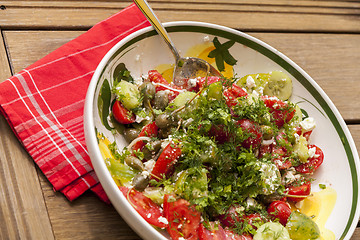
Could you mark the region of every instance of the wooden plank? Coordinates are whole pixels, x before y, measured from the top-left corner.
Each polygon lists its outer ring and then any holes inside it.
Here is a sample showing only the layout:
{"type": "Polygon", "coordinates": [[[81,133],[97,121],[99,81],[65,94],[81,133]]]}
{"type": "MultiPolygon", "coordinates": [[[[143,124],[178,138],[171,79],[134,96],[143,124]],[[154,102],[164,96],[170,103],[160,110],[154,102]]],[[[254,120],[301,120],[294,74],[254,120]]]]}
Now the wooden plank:
{"type": "MultiPolygon", "coordinates": [[[[350,121],[360,121],[360,104],[358,104],[357,98],[360,94],[360,83],[359,85],[360,68],[356,67],[360,65],[360,48],[357,46],[360,41],[360,35],[354,34],[344,34],[340,35],[332,34],[314,34],[278,33],[251,33],[251,35],[257,37],[271,45],[289,57],[313,77],[316,82],[322,87],[335,104],[344,118],[350,121]]],[[[49,31],[5,31],[5,36],[9,46],[9,50],[15,72],[19,71],[36,61],[59,46],[83,33],[74,31],[63,31],[59,32],[49,31]],[[25,42],[21,39],[27,39],[25,42]]]]}
{"type": "Polygon", "coordinates": [[[83,33],[82,31],[17,31],[5,31],[5,38],[8,43],[9,53],[14,70],[15,74],[16,73],[25,68],[56,49],[62,45],[77,37],[83,33]],[[23,41],[24,38],[27,41],[23,41]]]}
{"type": "MultiPolygon", "coordinates": [[[[322,32],[326,31],[335,32],[360,32],[360,4],[355,2],[348,2],[347,5],[342,4],[336,5],[334,1],[324,1],[329,4],[318,6],[302,0],[301,4],[289,3],[295,1],[275,1],[275,3],[270,4],[264,1],[257,3],[253,1],[245,4],[235,1],[224,3],[220,0],[214,1],[201,2],[195,1],[162,1],[152,1],[151,4],[159,17],[164,22],[185,20],[210,22],[230,27],[244,30],[291,31],[318,31],[322,32]]],[[[96,23],[108,17],[127,6],[132,2],[128,1],[118,3],[110,1],[99,2],[78,1],[74,2],[64,1],[10,1],[5,4],[6,9],[1,11],[0,26],[7,29],[24,28],[77,28],[86,29],[92,26],[96,23]]]]}
{"type": "Polygon", "coordinates": [[[33,161],[22,147],[6,122],[3,116],[0,116],[0,206],[0,239],[54,239],[50,222],[38,177],[33,161]]]}
{"type": "Polygon", "coordinates": [[[3,37],[1,29],[0,30],[0,51],[0,82],[5,79],[9,78],[11,75],[11,71],[7,55],[5,47],[5,42],[3,41],[3,37]]]}
{"type": "MultiPolygon", "coordinates": [[[[13,133],[10,127],[3,116],[0,114],[0,208],[0,239],[54,239],[53,233],[42,192],[34,162],[24,149],[13,133]]],[[[1,31],[0,58],[0,82],[10,77],[11,72],[1,31]]]]}

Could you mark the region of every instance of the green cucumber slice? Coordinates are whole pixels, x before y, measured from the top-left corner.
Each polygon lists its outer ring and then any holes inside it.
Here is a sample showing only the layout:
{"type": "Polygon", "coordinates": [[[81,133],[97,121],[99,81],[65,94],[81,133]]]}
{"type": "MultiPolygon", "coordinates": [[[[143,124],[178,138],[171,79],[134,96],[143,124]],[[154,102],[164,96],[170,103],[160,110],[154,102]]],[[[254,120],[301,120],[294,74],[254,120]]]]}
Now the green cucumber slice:
{"type": "Polygon", "coordinates": [[[292,94],[292,89],[293,87],[291,78],[286,74],[284,72],[278,71],[275,71],[271,72],[270,77],[268,82],[265,86],[264,91],[263,90],[264,95],[272,96],[276,96],[277,97],[281,100],[286,100],[290,98],[292,94]]]}
{"type": "Polygon", "coordinates": [[[253,240],[291,240],[290,237],[288,230],[282,225],[280,223],[274,222],[267,222],[259,227],[256,232],[256,233],[253,238],[253,240]]]}
{"type": "Polygon", "coordinates": [[[117,97],[117,100],[121,101],[125,108],[131,110],[141,105],[140,97],[141,98],[140,92],[136,85],[133,84],[129,82],[122,80],[116,85],[116,86],[114,90],[117,97]]]}
{"type": "Polygon", "coordinates": [[[270,74],[268,73],[260,73],[256,74],[250,74],[246,75],[240,79],[236,82],[237,85],[246,89],[248,93],[252,93],[253,89],[254,90],[259,93],[262,94],[265,86],[268,82],[270,78],[270,74]]]}

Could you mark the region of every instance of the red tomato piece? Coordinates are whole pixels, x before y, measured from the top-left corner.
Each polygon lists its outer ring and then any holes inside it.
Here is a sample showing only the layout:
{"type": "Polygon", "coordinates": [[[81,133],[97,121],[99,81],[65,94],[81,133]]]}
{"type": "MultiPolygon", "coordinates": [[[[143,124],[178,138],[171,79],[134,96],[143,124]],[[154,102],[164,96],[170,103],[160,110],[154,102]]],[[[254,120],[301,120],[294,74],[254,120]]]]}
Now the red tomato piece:
{"type": "Polygon", "coordinates": [[[136,117],[134,113],[124,107],[123,106],[120,101],[115,101],[114,105],[112,107],[112,112],[115,119],[117,121],[122,124],[130,124],[135,122],[136,117]]]}
{"type": "Polygon", "coordinates": [[[258,124],[248,119],[242,119],[237,122],[237,123],[242,129],[244,133],[245,134],[250,136],[242,142],[242,146],[246,148],[252,148],[254,149],[259,147],[262,142],[263,137],[262,132],[258,124]]]}
{"type": "Polygon", "coordinates": [[[292,165],[291,161],[288,157],[288,154],[286,148],[277,146],[275,145],[276,146],[272,146],[272,156],[273,156],[272,160],[275,165],[281,170],[290,168],[292,165]]]}
{"type": "Polygon", "coordinates": [[[312,130],[305,132],[302,131],[304,130],[300,127],[298,127],[296,128],[296,132],[299,136],[303,135],[308,142],[310,140],[310,136],[312,132],[312,130]]]}
{"type": "Polygon", "coordinates": [[[231,84],[233,85],[231,87],[224,90],[223,94],[225,98],[226,102],[226,103],[230,109],[238,104],[239,104],[239,101],[237,99],[237,98],[242,97],[244,97],[248,95],[246,91],[242,88],[235,84],[231,84]]]}
{"type": "Polygon", "coordinates": [[[296,171],[300,172],[301,173],[312,173],[317,169],[318,169],[323,162],[324,156],[323,152],[320,148],[315,145],[309,145],[308,147],[309,149],[314,148],[316,148],[315,153],[315,155],[307,160],[307,162],[295,167],[296,171]]]}
{"type": "MultiPolygon", "coordinates": [[[[154,121],[153,123],[152,123],[145,125],[139,134],[138,137],[156,137],[158,133],[158,128],[154,121]]],[[[139,141],[135,143],[132,149],[133,149],[133,151],[141,150],[146,144],[144,141],[139,141]]]]}
{"type": "Polygon", "coordinates": [[[164,214],[167,219],[169,224],[166,228],[173,240],[177,240],[181,237],[188,240],[196,240],[199,238],[198,233],[198,229],[200,225],[201,215],[193,206],[191,206],[189,202],[183,199],[179,199],[174,201],[169,200],[173,197],[166,195],[164,197],[164,214]]]}
{"type": "Polygon", "coordinates": [[[161,91],[169,90],[169,96],[168,94],[169,100],[170,101],[171,101],[176,98],[176,96],[180,94],[183,90],[182,88],[177,86],[173,84],[168,82],[157,70],[150,70],[148,73],[148,78],[155,86],[156,92],[161,91]]]}
{"type": "Polygon", "coordinates": [[[207,81],[205,77],[199,79],[198,83],[197,81],[198,88],[197,86],[198,91],[204,87],[206,82],[207,86],[208,86],[213,83],[220,81],[222,79],[219,77],[213,76],[209,76],[207,79],[207,81]]]}
{"type": "Polygon", "coordinates": [[[170,83],[164,78],[163,77],[157,70],[150,70],[148,73],[148,78],[151,82],[156,83],[160,83],[166,85],[170,85],[170,83]]]}
{"type": "MultiPolygon", "coordinates": [[[[291,186],[286,189],[287,194],[291,195],[300,196],[308,196],[311,192],[311,182],[307,182],[299,186],[291,186]]],[[[287,197],[287,199],[294,202],[298,202],[306,198],[307,197],[287,197]]]]}
{"type": "Polygon", "coordinates": [[[162,174],[166,176],[170,174],[173,169],[173,166],[177,161],[181,155],[181,151],[180,147],[172,142],[170,142],[164,149],[157,160],[153,169],[151,178],[154,179],[158,180],[158,178],[162,178],[162,174]]]}
{"type": "Polygon", "coordinates": [[[227,89],[225,89],[223,93],[223,94],[225,98],[226,103],[229,108],[231,108],[235,106],[239,103],[235,96],[232,92],[227,89]]]}
{"type": "Polygon", "coordinates": [[[269,111],[271,114],[274,120],[276,125],[280,128],[286,123],[290,121],[293,117],[295,113],[295,109],[289,106],[286,102],[282,101],[276,97],[262,96],[261,98],[269,109],[269,111]]]}
{"type": "Polygon", "coordinates": [[[238,222],[241,220],[241,216],[240,215],[237,211],[238,205],[232,205],[227,211],[225,214],[220,216],[219,219],[222,224],[227,227],[231,227],[235,226],[236,222],[238,222]]]}
{"type": "Polygon", "coordinates": [[[247,96],[248,95],[246,91],[244,89],[237,85],[238,84],[233,83],[232,85],[233,86],[229,88],[229,90],[236,98],[243,97],[247,96]]]}
{"type": "Polygon", "coordinates": [[[198,230],[199,236],[199,240],[226,240],[227,238],[226,234],[224,230],[221,226],[220,224],[216,224],[215,222],[210,222],[209,225],[210,230],[203,225],[205,224],[200,224],[200,226],[198,230]]]}
{"type": "Polygon", "coordinates": [[[222,125],[212,125],[212,126],[209,132],[209,136],[213,136],[218,144],[222,144],[229,141],[230,139],[230,134],[226,131],[224,126],[222,125]]]}
{"type": "Polygon", "coordinates": [[[239,235],[228,229],[225,229],[226,237],[227,235],[227,240],[251,240],[253,239],[251,235],[247,235],[243,234],[244,235],[239,235]]]}
{"type": "Polygon", "coordinates": [[[140,215],[149,223],[157,227],[162,228],[166,228],[168,225],[164,223],[165,222],[158,220],[162,217],[164,217],[161,207],[154,203],[151,199],[147,197],[142,193],[133,189],[130,189],[126,187],[122,186],[118,187],[131,204],[140,215]]]}
{"type": "Polygon", "coordinates": [[[231,227],[236,226],[236,222],[241,222],[249,224],[256,230],[257,229],[254,223],[264,223],[264,221],[262,217],[258,214],[257,213],[253,214],[245,215],[237,211],[238,205],[234,205],[229,208],[225,214],[220,216],[219,219],[222,224],[227,227],[231,227]]]}
{"type": "Polygon", "coordinates": [[[250,214],[244,217],[244,221],[251,225],[256,231],[257,227],[255,227],[261,223],[265,223],[265,220],[259,215],[261,214],[255,213],[254,214],[250,214]]]}
{"type": "Polygon", "coordinates": [[[272,218],[274,219],[278,219],[281,224],[285,226],[289,217],[291,213],[291,209],[289,204],[287,202],[281,201],[274,201],[268,206],[267,211],[272,218]]]}

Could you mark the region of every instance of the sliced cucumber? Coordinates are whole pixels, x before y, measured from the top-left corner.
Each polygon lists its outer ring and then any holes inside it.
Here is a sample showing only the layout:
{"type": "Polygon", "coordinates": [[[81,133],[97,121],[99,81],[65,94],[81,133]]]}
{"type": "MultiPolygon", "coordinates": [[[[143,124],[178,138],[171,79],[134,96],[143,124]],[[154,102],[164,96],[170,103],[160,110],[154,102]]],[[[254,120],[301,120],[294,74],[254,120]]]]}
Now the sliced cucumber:
{"type": "Polygon", "coordinates": [[[246,89],[248,93],[251,93],[253,89],[254,90],[259,93],[262,94],[265,86],[268,82],[270,78],[270,74],[268,73],[260,73],[258,74],[250,74],[246,75],[240,79],[238,80],[236,84],[246,89]]]}
{"type": "Polygon", "coordinates": [[[304,214],[300,212],[295,211],[291,213],[291,214],[286,225],[286,229],[288,230],[290,237],[293,240],[305,240],[303,239],[311,240],[315,240],[320,239],[320,231],[318,226],[317,225],[311,218],[304,214]]]}
{"type": "Polygon", "coordinates": [[[301,136],[300,136],[294,146],[294,152],[298,155],[300,162],[305,163],[306,163],[308,158],[309,158],[309,151],[308,146],[307,148],[308,143],[305,137],[301,136]]]}
{"type": "Polygon", "coordinates": [[[290,237],[288,230],[282,225],[280,223],[274,222],[267,222],[259,227],[256,232],[256,233],[253,238],[255,240],[291,240],[290,237]]]}
{"type": "Polygon", "coordinates": [[[140,92],[136,85],[133,84],[129,82],[122,80],[116,85],[115,90],[115,94],[117,95],[117,99],[123,104],[125,108],[130,110],[135,108],[139,106],[141,104],[140,97],[141,97],[140,92]]]}
{"type": "Polygon", "coordinates": [[[292,94],[292,81],[290,77],[286,74],[284,72],[278,71],[274,71],[272,72],[271,72],[269,80],[264,89],[264,95],[272,96],[276,96],[277,97],[281,100],[286,100],[290,98],[292,94]]]}
{"type": "Polygon", "coordinates": [[[193,92],[186,91],[181,93],[174,99],[173,103],[172,103],[175,108],[176,109],[182,107],[186,104],[193,98],[194,98],[196,94],[197,93],[193,92]]]}

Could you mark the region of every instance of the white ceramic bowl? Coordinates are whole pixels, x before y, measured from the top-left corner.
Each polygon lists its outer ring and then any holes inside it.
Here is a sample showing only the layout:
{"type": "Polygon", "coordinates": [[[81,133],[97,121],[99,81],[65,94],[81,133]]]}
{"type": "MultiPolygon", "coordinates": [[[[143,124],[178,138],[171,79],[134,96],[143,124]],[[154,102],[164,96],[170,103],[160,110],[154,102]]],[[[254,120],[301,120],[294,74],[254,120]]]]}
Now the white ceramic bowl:
{"type": "MultiPolygon", "coordinates": [[[[175,45],[182,52],[197,44],[203,43],[204,39],[218,37],[220,41],[235,40],[235,45],[231,47],[231,53],[238,61],[233,70],[240,76],[251,73],[267,72],[275,70],[281,70],[287,72],[293,80],[294,89],[291,101],[297,103],[316,119],[317,127],[312,136],[312,142],[321,147],[325,155],[324,163],[314,176],[317,180],[312,184],[315,188],[320,183],[325,183],[335,189],[338,197],[334,208],[325,226],[336,234],[336,239],[350,239],[357,224],[360,212],[359,195],[359,157],[353,140],[340,114],[332,102],[314,80],[297,65],[283,54],[260,40],[238,31],[225,27],[206,23],[192,22],[172,22],[165,24],[175,45]]],[[[100,89],[105,79],[110,80],[115,67],[122,61],[134,76],[138,77],[161,64],[174,62],[173,56],[163,41],[150,26],[132,34],[125,38],[113,47],[104,57],[97,68],[90,83],[86,98],[84,119],[86,142],[95,171],[101,183],[114,206],[128,224],[144,239],[168,239],[167,233],[158,231],[147,223],[131,206],[116,185],[107,169],[99,149],[95,132],[101,132],[111,141],[116,140],[120,149],[127,144],[121,136],[114,137],[112,133],[102,124],[97,105],[100,89]]]]}

